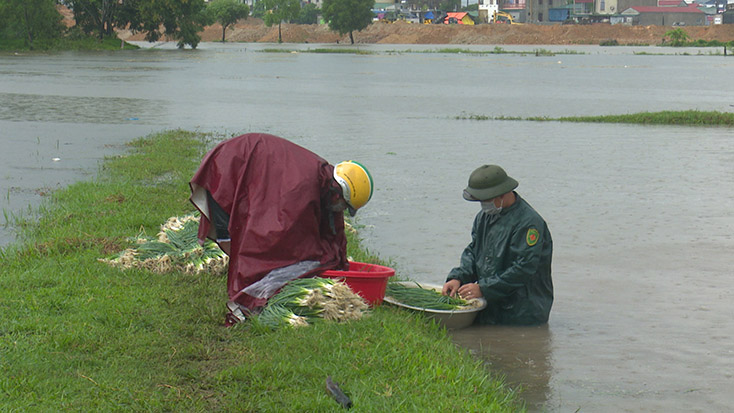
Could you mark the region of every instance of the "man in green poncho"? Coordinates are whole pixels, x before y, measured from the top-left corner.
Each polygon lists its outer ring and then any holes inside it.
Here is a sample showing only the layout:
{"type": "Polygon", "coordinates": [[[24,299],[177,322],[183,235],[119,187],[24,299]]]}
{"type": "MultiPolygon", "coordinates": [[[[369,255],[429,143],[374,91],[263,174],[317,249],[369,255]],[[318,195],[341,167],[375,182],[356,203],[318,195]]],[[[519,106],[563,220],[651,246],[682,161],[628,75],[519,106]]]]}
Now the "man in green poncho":
{"type": "Polygon", "coordinates": [[[508,176],[502,168],[496,165],[483,165],[472,172],[463,195],[466,200],[480,202],[482,209],[475,218],[472,230],[472,240],[462,253],[459,266],[451,270],[443,287],[443,294],[453,296],[458,294],[465,299],[483,297],[487,302],[487,307],[479,313],[475,322],[482,324],[532,325],[547,323],[553,300],[553,289],[551,275],[552,239],[545,221],[533,208],[513,190],[519,185],[516,180],[508,176]]]}

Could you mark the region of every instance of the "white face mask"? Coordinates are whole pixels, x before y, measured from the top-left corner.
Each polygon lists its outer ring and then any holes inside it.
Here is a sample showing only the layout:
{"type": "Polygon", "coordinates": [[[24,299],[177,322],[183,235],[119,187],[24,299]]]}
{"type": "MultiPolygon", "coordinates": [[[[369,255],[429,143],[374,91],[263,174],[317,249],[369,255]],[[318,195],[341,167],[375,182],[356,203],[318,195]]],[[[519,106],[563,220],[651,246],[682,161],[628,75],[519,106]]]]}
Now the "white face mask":
{"type": "Polygon", "coordinates": [[[482,201],[480,202],[482,211],[487,214],[490,215],[496,215],[500,213],[502,211],[503,207],[503,199],[502,199],[500,207],[498,207],[494,204],[494,200],[492,199],[490,200],[482,201]]]}

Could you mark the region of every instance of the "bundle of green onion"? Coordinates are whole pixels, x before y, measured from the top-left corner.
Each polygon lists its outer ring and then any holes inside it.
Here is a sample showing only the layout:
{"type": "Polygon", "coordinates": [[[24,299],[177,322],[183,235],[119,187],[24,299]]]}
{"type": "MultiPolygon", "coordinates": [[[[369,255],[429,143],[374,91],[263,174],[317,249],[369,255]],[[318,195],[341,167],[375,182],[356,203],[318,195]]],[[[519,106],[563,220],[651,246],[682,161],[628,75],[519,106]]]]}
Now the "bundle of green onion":
{"type": "Polygon", "coordinates": [[[317,277],[296,279],[289,282],[277,294],[270,298],[267,305],[257,317],[258,323],[273,328],[284,326],[304,326],[322,319],[339,322],[360,319],[368,308],[366,302],[347,285],[340,281],[317,277]]]}
{"type": "Polygon", "coordinates": [[[143,236],[135,237],[136,246],[125,250],[110,258],[99,260],[122,268],[143,268],[158,273],[166,273],[172,271],[179,271],[194,274],[204,272],[216,274],[227,273],[228,257],[214,242],[207,240],[202,247],[198,241],[198,216],[190,215],[181,217],[171,217],[161,227],[156,239],[143,236]]]}
{"type": "Polygon", "coordinates": [[[403,304],[415,307],[437,310],[454,310],[468,304],[466,300],[442,295],[441,293],[435,290],[423,288],[418,284],[414,287],[395,282],[389,282],[386,288],[386,295],[403,304]]]}

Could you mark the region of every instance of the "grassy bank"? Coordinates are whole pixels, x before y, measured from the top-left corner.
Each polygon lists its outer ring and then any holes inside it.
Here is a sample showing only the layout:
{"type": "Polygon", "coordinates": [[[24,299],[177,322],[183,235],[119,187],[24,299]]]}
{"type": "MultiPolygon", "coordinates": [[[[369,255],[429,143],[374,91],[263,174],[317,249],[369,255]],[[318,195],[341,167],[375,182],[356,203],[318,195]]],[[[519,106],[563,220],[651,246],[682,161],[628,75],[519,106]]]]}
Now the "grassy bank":
{"type": "Polygon", "coordinates": [[[675,111],[645,112],[633,114],[616,115],[596,116],[562,117],[557,118],[543,117],[513,117],[501,116],[493,117],[485,115],[468,114],[464,114],[454,117],[458,120],[511,120],[544,121],[579,122],[602,123],[619,123],[665,125],[704,126],[722,126],[729,127],[734,126],[734,113],[710,111],[687,110],[689,111],[675,111]]]}
{"type": "MultiPolygon", "coordinates": [[[[354,411],[519,411],[515,395],[489,375],[484,365],[453,345],[445,332],[421,318],[383,305],[363,320],[346,324],[321,323],[310,327],[263,333],[241,326],[222,328],[226,297],[226,281],[223,277],[186,275],[178,272],[160,276],[141,269],[119,270],[96,260],[128,246],[127,238],[143,231],[152,236],[169,216],[190,212],[188,181],[205,151],[207,136],[174,130],[131,142],[129,154],[106,160],[97,180],[78,183],[54,193],[40,209],[38,218],[20,224],[22,241],[0,252],[0,403],[0,411],[121,410],[182,411],[341,411],[341,407],[325,392],[325,378],[330,375],[354,401],[354,411]]],[[[349,254],[360,260],[377,260],[351,240],[349,254]]]]}

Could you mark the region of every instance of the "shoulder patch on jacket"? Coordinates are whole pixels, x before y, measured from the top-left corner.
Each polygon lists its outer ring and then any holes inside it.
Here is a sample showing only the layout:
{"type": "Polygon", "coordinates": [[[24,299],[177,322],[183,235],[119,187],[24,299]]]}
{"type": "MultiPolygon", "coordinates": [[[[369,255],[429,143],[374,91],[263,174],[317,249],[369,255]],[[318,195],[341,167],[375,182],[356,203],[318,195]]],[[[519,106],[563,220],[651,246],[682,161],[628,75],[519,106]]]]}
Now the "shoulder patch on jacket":
{"type": "Polygon", "coordinates": [[[539,234],[536,228],[529,228],[527,232],[526,237],[526,241],[528,246],[533,246],[537,244],[539,238],[539,234]]]}

